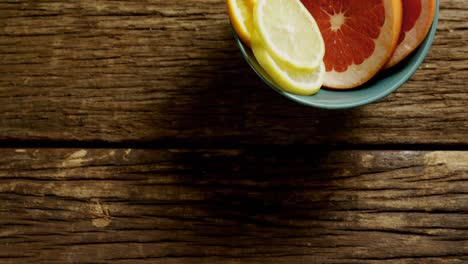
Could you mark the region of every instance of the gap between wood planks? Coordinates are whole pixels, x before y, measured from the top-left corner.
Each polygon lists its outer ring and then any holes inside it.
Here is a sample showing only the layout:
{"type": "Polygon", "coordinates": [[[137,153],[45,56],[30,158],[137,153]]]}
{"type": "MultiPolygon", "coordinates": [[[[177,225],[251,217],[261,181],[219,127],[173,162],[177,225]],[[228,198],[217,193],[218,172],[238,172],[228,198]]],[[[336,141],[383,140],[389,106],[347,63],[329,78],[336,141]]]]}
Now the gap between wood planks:
{"type": "Polygon", "coordinates": [[[97,141],[91,142],[69,141],[40,141],[32,140],[30,141],[0,141],[0,149],[11,148],[58,148],[73,149],[77,148],[92,149],[161,149],[254,149],[258,148],[265,149],[294,149],[300,151],[310,150],[312,148],[318,150],[399,150],[403,151],[407,150],[420,151],[458,151],[468,150],[468,144],[388,144],[241,144],[234,142],[219,142],[215,141],[209,142],[188,142],[177,140],[151,141],[151,142],[140,141],[128,142],[115,142],[97,141]]]}

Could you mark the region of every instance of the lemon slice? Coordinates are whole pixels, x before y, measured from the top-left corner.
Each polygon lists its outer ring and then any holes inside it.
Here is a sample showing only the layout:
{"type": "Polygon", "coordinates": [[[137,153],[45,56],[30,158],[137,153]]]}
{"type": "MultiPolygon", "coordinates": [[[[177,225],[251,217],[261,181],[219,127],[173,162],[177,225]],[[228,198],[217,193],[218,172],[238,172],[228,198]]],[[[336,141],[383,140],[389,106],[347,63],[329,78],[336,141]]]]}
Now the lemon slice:
{"type": "Polygon", "coordinates": [[[274,60],[291,67],[298,69],[302,69],[311,70],[320,66],[324,57],[325,47],[323,39],[318,26],[316,22],[312,16],[299,0],[256,0],[254,11],[254,26],[269,53],[274,60]]]}
{"type": "Polygon", "coordinates": [[[312,70],[306,70],[296,69],[279,64],[271,57],[267,50],[263,45],[263,43],[255,31],[252,37],[252,50],[257,60],[262,67],[268,74],[284,91],[299,95],[312,95],[318,92],[322,85],[325,72],[325,67],[323,62],[320,62],[318,67],[317,67],[312,70]]]}
{"type": "Polygon", "coordinates": [[[227,6],[229,15],[233,26],[236,32],[240,38],[244,43],[250,47],[251,37],[251,33],[253,30],[253,12],[254,0],[227,0],[227,6]]]}

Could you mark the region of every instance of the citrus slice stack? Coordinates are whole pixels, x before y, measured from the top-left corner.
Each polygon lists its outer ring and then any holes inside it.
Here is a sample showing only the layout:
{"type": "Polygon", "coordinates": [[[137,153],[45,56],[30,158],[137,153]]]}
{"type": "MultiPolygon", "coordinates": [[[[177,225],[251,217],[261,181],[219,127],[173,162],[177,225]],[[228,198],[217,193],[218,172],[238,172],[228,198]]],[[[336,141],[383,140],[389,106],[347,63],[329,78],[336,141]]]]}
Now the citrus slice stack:
{"type": "Polygon", "coordinates": [[[317,24],[312,16],[299,0],[256,0],[254,10],[254,31],[252,37],[252,50],[259,63],[274,81],[284,90],[288,92],[300,95],[312,95],[319,91],[322,84],[324,73],[323,57],[325,52],[325,46],[319,29],[317,24]]]}
{"type": "Polygon", "coordinates": [[[288,66],[298,69],[313,70],[319,66],[325,52],[325,48],[320,31],[315,20],[299,0],[258,0],[255,6],[254,15],[254,27],[260,38],[264,42],[266,50],[277,60],[288,66]]]}
{"type": "Polygon", "coordinates": [[[291,93],[301,95],[312,95],[319,91],[320,87],[322,86],[322,82],[325,71],[325,67],[322,61],[320,62],[318,67],[311,70],[299,70],[276,61],[271,56],[259,37],[255,32],[252,39],[252,49],[257,60],[262,67],[277,84],[284,90],[291,93]]]}
{"type": "Polygon", "coordinates": [[[317,0],[300,0],[311,13],[317,22],[325,42],[325,51],[324,61],[326,68],[326,72],[324,76],[324,85],[331,88],[342,89],[348,89],[356,87],[368,81],[385,66],[391,57],[397,45],[402,25],[402,4],[400,0],[373,0],[361,1],[337,0],[333,1],[317,0]]]}
{"type": "Polygon", "coordinates": [[[259,63],[275,82],[284,90],[291,93],[302,95],[309,95],[317,93],[321,87],[324,73],[323,57],[325,52],[324,42],[317,24],[312,16],[299,0],[257,0],[255,3],[254,14],[254,30],[252,40],[252,50],[259,63]]]}
{"type": "Polygon", "coordinates": [[[325,53],[325,45],[317,24],[312,16],[299,0],[227,0],[229,14],[234,28],[243,42],[250,46],[258,62],[273,80],[284,90],[291,93],[302,95],[313,95],[321,88],[325,69],[323,62],[323,57],[325,53]]]}
{"type": "Polygon", "coordinates": [[[422,43],[428,33],[434,19],[436,6],[436,0],[403,0],[403,22],[397,48],[387,65],[387,67],[392,67],[404,59],[422,43]]]}
{"type": "Polygon", "coordinates": [[[246,45],[251,46],[251,36],[253,29],[253,12],[254,0],[227,0],[227,6],[229,15],[234,29],[240,38],[246,45]]]}

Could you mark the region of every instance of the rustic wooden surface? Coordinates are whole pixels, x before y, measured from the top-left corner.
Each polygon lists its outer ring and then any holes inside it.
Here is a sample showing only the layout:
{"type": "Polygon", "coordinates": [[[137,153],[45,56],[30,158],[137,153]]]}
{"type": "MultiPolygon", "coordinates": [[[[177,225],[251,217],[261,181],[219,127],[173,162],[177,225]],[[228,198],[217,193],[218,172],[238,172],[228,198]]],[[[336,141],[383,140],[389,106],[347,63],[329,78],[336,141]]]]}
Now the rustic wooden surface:
{"type": "Polygon", "coordinates": [[[468,263],[468,153],[445,151],[428,152],[410,151],[333,151],[302,152],[285,148],[266,151],[242,149],[215,150],[47,149],[2,149],[0,153],[0,263],[324,263],[468,263]]]}
{"type": "Polygon", "coordinates": [[[442,0],[440,25],[433,48],[418,72],[403,88],[380,103],[350,111],[328,111],[306,108],[281,97],[261,83],[243,60],[234,43],[223,0],[197,0],[177,1],[155,0],[126,1],[108,0],[52,1],[0,1],[0,102],[1,108],[0,141],[14,140],[130,142],[178,142],[206,144],[320,143],[325,144],[411,144],[468,145],[468,96],[466,92],[468,56],[467,12],[468,4],[467,0],[442,0]]]}
{"type": "Polygon", "coordinates": [[[113,0],[0,0],[0,264],[47,263],[157,263],[168,264],[215,263],[239,264],[262,263],[294,264],[313,263],[468,263],[468,31],[468,2],[464,0],[441,0],[440,23],[433,48],[415,76],[397,92],[378,103],[354,110],[328,111],[303,107],[281,97],[261,83],[245,63],[234,43],[223,0],[190,0],[184,1],[150,0],[127,1],[113,0]]]}

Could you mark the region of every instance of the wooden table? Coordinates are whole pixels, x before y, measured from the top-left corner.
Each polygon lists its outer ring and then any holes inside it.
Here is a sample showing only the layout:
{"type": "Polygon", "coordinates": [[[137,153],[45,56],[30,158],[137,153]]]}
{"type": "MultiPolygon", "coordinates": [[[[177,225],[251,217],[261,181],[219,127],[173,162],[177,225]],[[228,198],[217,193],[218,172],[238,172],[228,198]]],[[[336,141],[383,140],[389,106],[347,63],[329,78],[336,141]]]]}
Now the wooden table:
{"type": "Polygon", "coordinates": [[[304,107],[287,100],[267,88],[247,66],[234,44],[223,0],[150,1],[88,0],[75,1],[41,0],[0,0],[0,205],[0,263],[288,263],[468,263],[468,2],[464,0],[442,0],[438,33],[429,56],[411,81],[383,101],[354,110],[328,111],[304,107]]]}

